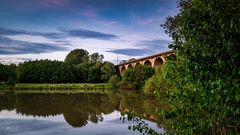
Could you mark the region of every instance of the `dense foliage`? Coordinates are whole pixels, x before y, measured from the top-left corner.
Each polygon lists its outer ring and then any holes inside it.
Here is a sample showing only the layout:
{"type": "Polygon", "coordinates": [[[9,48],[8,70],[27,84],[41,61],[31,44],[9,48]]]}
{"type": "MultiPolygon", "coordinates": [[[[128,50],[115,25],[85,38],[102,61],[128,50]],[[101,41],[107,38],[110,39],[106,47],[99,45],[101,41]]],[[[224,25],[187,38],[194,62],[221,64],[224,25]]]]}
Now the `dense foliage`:
{"type": "Polygon", "coordinates": [[[87,50],[81,49],[75,49],[71,51],[66,57],[64,61],[64,62],[72,64],[77,64],[84,63],[89,61],[89,57],[88,53],[89,54],[87,50]]]}
{"type": "Polygon", "coordinates": [[[4,65],[0,63],[0,82],[6,82],[10,85],[13,85],[17,78],[16,69],[16,65],[4,65]]]}
{"type": "Polygon", "coordinates": [[[121,80],[120,84],[125,85],[126,83],[134,89],[142,89],[142,88],[144,85],[146,80],[154,75],[155,71],[155,69],[149,66],[139,65],[138,65],[133,68],[129,68],[122,73],[122,82],[121,80]]]}
{"type": "Polygon", "coordinates": [[[118,83],[121,81],[120,77],[118,75],[115,75],[111,76],[108,82],[108,83],[112,88],[116,88],[118,83]]]}
{"type": "Polygon", "coordinates": [[[60,61],[42,60],[27,61],[23,63],[21,63],[17,66],[13,65],[6,65],[0,64],[0,82],[6,82],[10,84],[16,81],[22,83],[97,83],[108,82],[108,81],[112,75],[116,74],[116,72],[113,64],[109,62],[102,62],[104,57],[102,54],[94,53],[92,55],[88,56],[89,53],[85,50],[81,49],[75,49],[68,54],[64,62],[60,61]]]}
{"type": "Polygon", "coordinates": [[[170,96],[169,101],[173,106],[172,110],[161,112],[162,119],[165,119],[167,127],[173,129],[180,134],[206,134],[213,130],[217,134],[229,132],[231,131],[227,129],[236,128],[235,133],[239,132],[240,120],[240,78],[239,80],[240,72],[240,37],[240,25],[239,21],[240,15],[240,5],[239,1],[233,0],[181,0],[179,5],[180,7],[180,13],[173,17],[169,17],[164,25],[168,34],[174,39],[170,46],[176,54],[176,58],[175,62],[167,62],[165,73],[165,78],[171,81],[177,89],[169,93],[170,96]]]}
{"type": "Polygon", "coordinates": [[[165,72],[163,71],[167,70],[164,68],[167,66],[163,65],[159,67],[158,67],[155,74],[151,77],[152,78],[147,79],[146,83],[145,83],[143,92],[146,94],[150,94],[149,95],[154,93],[155,91],[155,95],[156,94],[163,99],[163,98],[167,98],[169,97],[169,93],[171,90],[171,92],[175,90],[175,88],[172,82],[169,80],[165,78],[165,72]]]}

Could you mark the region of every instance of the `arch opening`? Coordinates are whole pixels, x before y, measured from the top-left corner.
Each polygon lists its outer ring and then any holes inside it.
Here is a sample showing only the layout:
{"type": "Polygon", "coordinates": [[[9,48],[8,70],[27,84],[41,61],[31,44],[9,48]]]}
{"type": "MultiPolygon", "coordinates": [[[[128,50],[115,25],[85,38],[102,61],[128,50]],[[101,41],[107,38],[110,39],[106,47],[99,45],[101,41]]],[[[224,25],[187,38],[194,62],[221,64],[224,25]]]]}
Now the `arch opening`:
{"type": "Polygon", "coordinates": [[[148,60],[147,59],[144,63],[144,65],[149,66],[151,66],[152,65],[150,61],[148,60]]]}
{"type": "Polygon", "coordinates": [[[128,69],[134,68],[133,67],[130,63],[128,66],[128,69]]]}
{"type": "Polygon", "coordinates": [[[163,64],[163,59],[161,57],[157,57],[159,58],[156,58],[154,62],[154,66],[159,66],[163,64]]]}
{"type": "Polygon", "coordinates": [[[135,65],[136,66],[141,65],[138,61],[135,65]]]}
{"type": "Polygon", "coordinates": [[[121,67],[121,73],[125,71],[126,69],[124,65],[121,67]]]}

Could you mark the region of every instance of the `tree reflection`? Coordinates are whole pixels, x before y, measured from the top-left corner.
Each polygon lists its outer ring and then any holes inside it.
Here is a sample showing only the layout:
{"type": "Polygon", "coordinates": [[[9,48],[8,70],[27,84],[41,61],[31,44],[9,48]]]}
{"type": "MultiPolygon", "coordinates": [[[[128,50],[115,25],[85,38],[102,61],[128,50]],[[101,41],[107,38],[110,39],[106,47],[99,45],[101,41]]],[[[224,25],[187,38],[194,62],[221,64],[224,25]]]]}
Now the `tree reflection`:
{"type": "Polygon", "coordinates": [[[20,94],[6,93],[0,95],[0,110],[11,110],[16,109],[16,112],[23,115],[32,116],[46,117],[58,115],[63,114],[65,119],[68,124],[75,128],[84,126],[91,122],[96,124],[104,120],[103,114],[110,114],[115,110],[132,112],[138,116],[145,118],[150,118],[155,117],[155,107],[157,106],[154,100],[146,100],[145,98],[141,98],[137,95],[133,93],[129,94],[123,93],[97,94],[52,94],[20,94]]]}

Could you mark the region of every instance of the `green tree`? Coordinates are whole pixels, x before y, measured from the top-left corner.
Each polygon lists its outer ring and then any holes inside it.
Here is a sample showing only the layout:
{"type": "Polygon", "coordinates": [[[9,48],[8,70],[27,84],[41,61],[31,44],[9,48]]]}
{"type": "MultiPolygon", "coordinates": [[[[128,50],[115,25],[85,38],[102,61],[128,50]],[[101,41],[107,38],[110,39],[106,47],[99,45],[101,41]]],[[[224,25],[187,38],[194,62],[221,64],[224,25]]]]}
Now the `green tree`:
{"type": "Polygon", "coordinates": [[[165,78],[165,72],[163,72],[167,69],[165,69],[165,65],[161,66],[157,69],[157,71],[152,77],[147,80],[144,86],[144,93],[146,94],[150,94],[157,93],[159,98],[160,97],[162,98],[160,99],[167,98],[169,97],[169,93],[173,91],[174,89],[175,91],[175,87],[174,87],[172,82],[169,80],[165,78]]]}
{"type": "Polygon", "coordinates": [[[101,67],[101,80],[106,83],[107,82],[109,81],[110,77],[114,75],[115,74],[116,74],[115,68],[113,63],[109,62],[104,62],[101,67]]]}
{"type": "Polygon", "coordinates": [[[78,64],[82,63],[90,61],[89,60],[89,58],[88,54],[89,54],[87,50],[79,49],[75,49],[71,51],[66,57],[64,61],[64,62],[72,64],[78,64]]]}
{"type": "Polygon", "coordinates": [[[88,82],[91,83],[100,83],[101,79],[101,71],[99,67],[95,65],[94,65],[89,68],[88,77],[88,82]]]}
{"type": "Polygon", "coordinates": [[[79,82],[85,83],[89,81],[88,80],[89,69],[91,66],[91,64],[87,63],[80,63],[82,64],[78,64],[77,67],[81,75],[80,77],[79,75],[80,79],[79,77],[79,82]]]}
{"type": "Polygon", "coordinates": [[[179,133],[186,134],[193,134],[200,133],[207,134],[214,127],[219,127],[220,132],[224,132],[222,127],[229,125],[239,127],[240,123],[240,110],[239,106],[240,102],[240,78],[239,80],[240,72],[240,43],[240,25],[239,21],[240,15],[240,3],[235,0],[181,0],[179,5],[180,7],[180,13],[173,17],[168,18],[164,26],[166,28],[166,32],[174,39],[170,46],[174,51],[176,55],[176,62],[169,62],[166,72],[166,77],[177,87],[176,91],[170,94],[174,98],[170,98],[170,102],[174,104],[174,102],[179,104],[174,105],[173,109],[169,112],[161,113],[164,118],[171,119],[166,126],[176,129],[179,133]]]}
{"type": "Polygon", "coordinates": [[[128,69],[123,72],[122,76],[122,80],[125,81],[130,82],[133,86],[134,89],[141,89],[144,85],[146,80],[154,75],[155,72],[154,68],[148,66],[138,65],[133,68],[128,69]]]}
{"type": "Polygon", "coordinates": [[[6,82],[8,85],[13,86],[17,80],[17,78],[16,69],[17,69],[16,65],[13,64],[9,65],[4,65],[0,63],[0,82],[6,82]]]}
{"type": "Polygon", "coordinates": [[[75,68],[71,65],[64,63],[62,63],[57,69],[55,73],[54,74],[54,81],[58,83],[69,83],[74,82],[75,78],[75,75],[73,73],[73,68],[75,68]]]}
{"type": "Polygon", "coordinates": [[[111,87],[116,88],[117,84],[121,81],[120,77],[118,75],[114,75],[112,76],[111,76],[108,82],[109,85],[111,85],[111,87]]]}
{"type": "Polygon", "coordinates": [[[18,70],[18,81],[22,83],[53,83],[54,81],[54,74],[59,67],[63,62],[58,61],[42,60],[37,60],[33,61],[28,61],[23,63],[19,65],[18,70]]]}
{"type": "Polygon", "coordinates": [[[90,57],[90,62],[95,63],[100,62],[101,64],[104,58],[104,55],[100,54],[96,52],[96,53],[91,54],[90,57]]]}

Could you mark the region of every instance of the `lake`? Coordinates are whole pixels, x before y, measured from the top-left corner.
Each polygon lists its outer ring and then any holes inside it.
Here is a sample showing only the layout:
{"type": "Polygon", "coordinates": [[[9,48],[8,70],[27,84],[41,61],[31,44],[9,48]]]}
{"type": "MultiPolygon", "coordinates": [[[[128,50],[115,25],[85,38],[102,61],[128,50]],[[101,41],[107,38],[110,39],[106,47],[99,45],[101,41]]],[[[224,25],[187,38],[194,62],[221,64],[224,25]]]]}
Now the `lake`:
{"type": "Polygon", "coordinates": [[[126,91],[127,92],[109,92],[105,94],[90,93],[66,94],[41,94],[39,93],[29,94],[0,93],[0,135],[67,135],[65,134],[72,135],[136,135],[141,134],[141,132],[129,130],[128,127],[139,123],[129,120],[125,119],[124,122],[121,112],[127,112],[132,113],[137,116],[143,118],[142,120],[147,123],[149,127],[160,133],[165,131],[156,124],[157,117],[156,112],[156,107],[159,106],[155,99],[142,97],[135,93],[126,91]]]}

